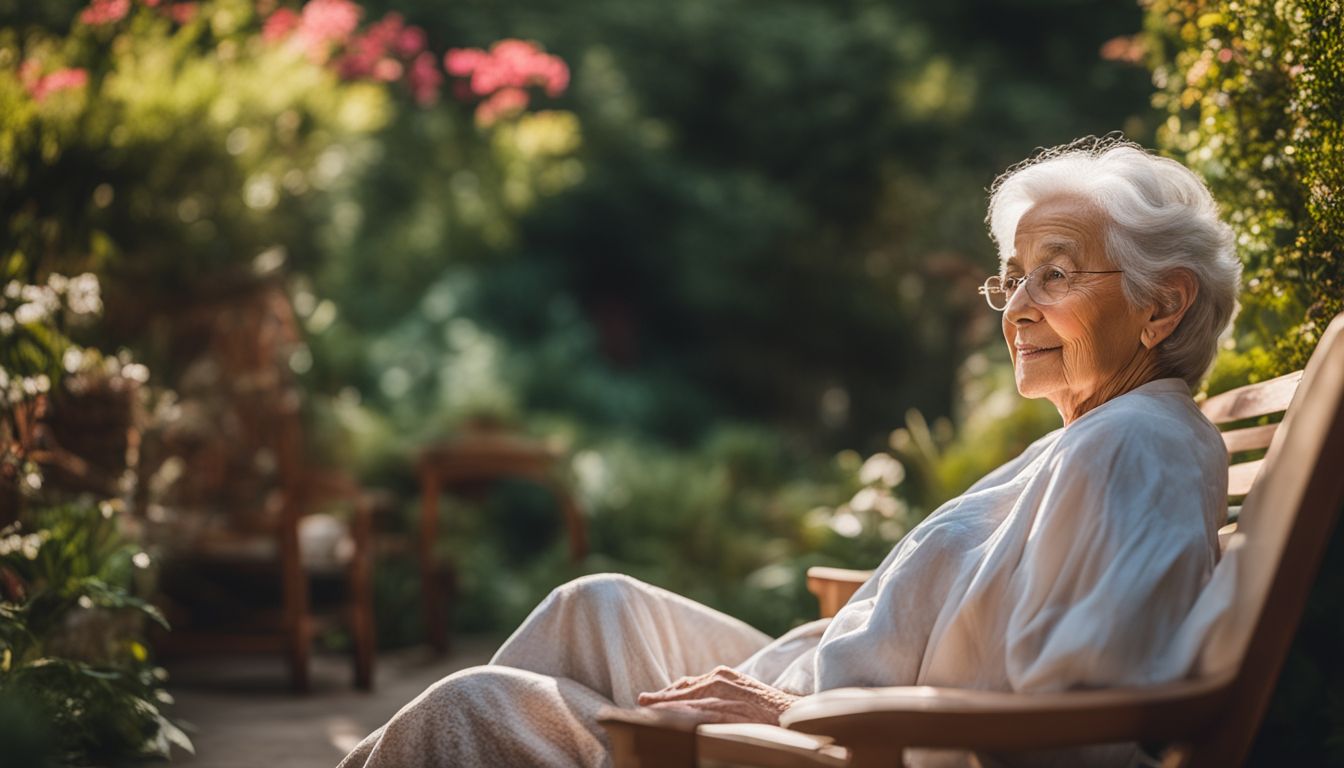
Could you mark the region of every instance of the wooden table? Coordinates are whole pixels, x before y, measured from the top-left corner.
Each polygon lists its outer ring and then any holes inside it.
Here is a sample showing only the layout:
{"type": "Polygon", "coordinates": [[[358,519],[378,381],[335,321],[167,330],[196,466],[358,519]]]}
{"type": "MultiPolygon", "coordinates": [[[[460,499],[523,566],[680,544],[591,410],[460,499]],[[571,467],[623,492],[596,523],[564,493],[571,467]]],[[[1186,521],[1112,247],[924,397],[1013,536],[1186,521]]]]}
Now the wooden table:
{"type": "Polygon", "coordinates": [[[483,486],[501,479],[517,479],[532,482],[550,492],[557,502],[567,529],[571,559],[579,562],[587,553],[586,529],[578,505],[557,476],[563,454],[538,441],[496,430],[468,431],[451,440],[423,449],[418,462],[422,503],[420,533],[417,545],[420,564],[425,620],[429,643],[439,654],[447,650],[447,612],[442,588],[447,566],[437,561],[434,548],[438,533],[439,501],[441,493],[483,486]]]}

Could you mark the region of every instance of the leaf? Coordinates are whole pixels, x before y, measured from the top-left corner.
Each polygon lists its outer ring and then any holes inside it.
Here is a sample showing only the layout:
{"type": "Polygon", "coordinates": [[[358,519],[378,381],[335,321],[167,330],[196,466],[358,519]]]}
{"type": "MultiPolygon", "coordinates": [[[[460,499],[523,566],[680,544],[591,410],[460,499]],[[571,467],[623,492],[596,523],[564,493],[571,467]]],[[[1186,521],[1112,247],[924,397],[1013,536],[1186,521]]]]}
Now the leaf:
{"type": "Polygon", "coordinates": [[[160,735],[166,737],[170,743],[176,745],[190,754],[195,755],[194,746],[187,734],[160,713],[157,718],[160,730],[160,735]]]}

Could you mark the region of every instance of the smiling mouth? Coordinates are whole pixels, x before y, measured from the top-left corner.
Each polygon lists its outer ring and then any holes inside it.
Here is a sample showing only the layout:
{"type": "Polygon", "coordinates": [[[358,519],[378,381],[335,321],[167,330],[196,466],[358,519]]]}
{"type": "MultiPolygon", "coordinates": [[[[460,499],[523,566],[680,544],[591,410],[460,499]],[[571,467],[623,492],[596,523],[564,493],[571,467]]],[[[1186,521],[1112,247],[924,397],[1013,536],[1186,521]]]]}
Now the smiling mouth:
{"type": "Polygon", "coordinates": [[[1017,347],[1018,358],[1022,360],[1029,360],[1037,358],[1060,349],[1060,347],[1024,347],[1017,347]]]}

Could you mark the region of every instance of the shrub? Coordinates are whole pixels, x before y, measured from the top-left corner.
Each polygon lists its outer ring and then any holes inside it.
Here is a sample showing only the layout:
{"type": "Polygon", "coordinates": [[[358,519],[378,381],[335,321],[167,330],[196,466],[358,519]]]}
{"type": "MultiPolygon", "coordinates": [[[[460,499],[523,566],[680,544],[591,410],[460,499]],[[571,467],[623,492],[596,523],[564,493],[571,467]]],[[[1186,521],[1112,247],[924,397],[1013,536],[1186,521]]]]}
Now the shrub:
{"type": "Polygon", "coordinates": [[[164,705],[173,701],[162,687],[167,675],[151,663],[144,638],[144,618],[162,625],[164,620],[153,607],[137,596],[139,576],[151,563],[119,529],[126,519],[114,502],[101,504],[76,503],[42,509],[0,533],[0,709],[25,714],[27,718],[0,720],[0,741],[27,749],[25,764],[40,765],[47,761],[78,764],[119,762],[147,755],[167,756],[172,743],[191,750],[190,740],[164,715],[164,705]],[[36,734],[27,730],[34,722],[42,726],[36,734]]]}

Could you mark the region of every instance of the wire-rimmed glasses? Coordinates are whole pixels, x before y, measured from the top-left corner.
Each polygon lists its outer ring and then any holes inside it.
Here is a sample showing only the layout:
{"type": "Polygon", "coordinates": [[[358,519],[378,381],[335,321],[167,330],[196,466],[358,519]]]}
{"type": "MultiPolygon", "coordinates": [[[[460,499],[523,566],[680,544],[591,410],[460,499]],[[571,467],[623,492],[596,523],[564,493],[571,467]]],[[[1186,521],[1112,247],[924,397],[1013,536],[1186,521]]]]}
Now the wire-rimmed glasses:
{"type": "Polygon", "coordinates": [[[1074,274],[1118,274],[1125,270],[1105,270],[1099,271],[1071,270],[1052,264],[1043,264],[1021,277],[995,275],[990,277],[977,289],[977,293],[983,295],[991,308],[997,311],[1004,311],[1019,286],[1025,285],[1029,297],[1038,305],[1052,305],[1063,299],[1072,290],[1074,274]]]}

